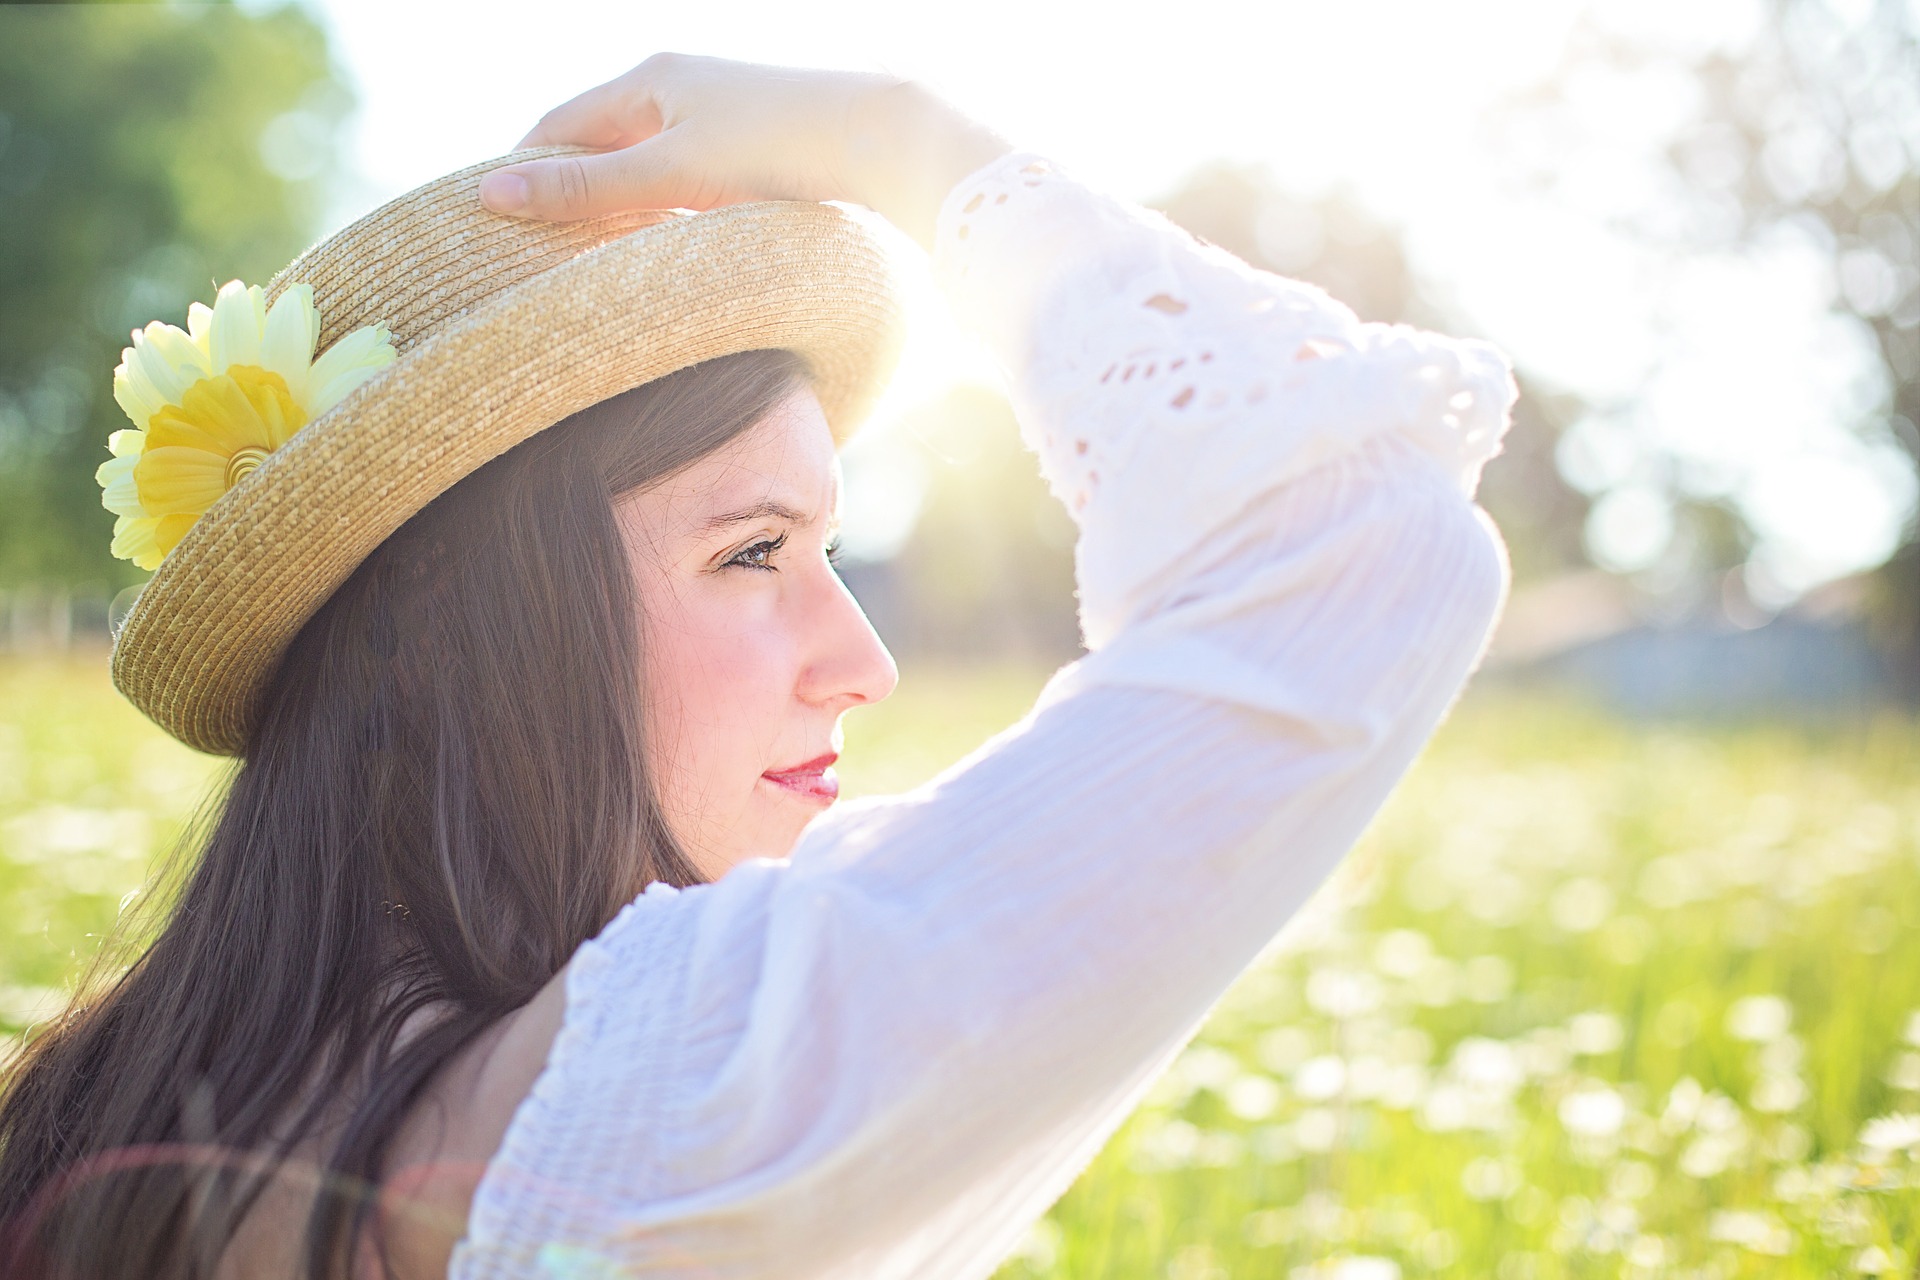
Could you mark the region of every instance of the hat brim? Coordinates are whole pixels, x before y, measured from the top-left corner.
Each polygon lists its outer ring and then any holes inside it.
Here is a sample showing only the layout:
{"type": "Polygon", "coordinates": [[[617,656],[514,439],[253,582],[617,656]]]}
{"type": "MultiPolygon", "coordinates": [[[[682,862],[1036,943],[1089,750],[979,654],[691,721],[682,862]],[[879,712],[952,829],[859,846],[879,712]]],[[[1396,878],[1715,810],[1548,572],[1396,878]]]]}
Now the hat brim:
{"type": "Polygon", "coordinates": [[[202,752],[242,754],[261,693],[292,637],[370,553],[413,514],[490,459],[591,404],[701,361],[751,349],[786,348],[805,356],[815,375],[814,390],[836,439],[844,442],[881,392],[898,356],[901,320],[897,289],[882,246],[845,211],[821,203],[777,201],[735,205],[649,224],[512,286],[416,344],[326,414],[305,426],[197,520],[143,589],[114,641],[114,684],[163,729],[202,752]]]}

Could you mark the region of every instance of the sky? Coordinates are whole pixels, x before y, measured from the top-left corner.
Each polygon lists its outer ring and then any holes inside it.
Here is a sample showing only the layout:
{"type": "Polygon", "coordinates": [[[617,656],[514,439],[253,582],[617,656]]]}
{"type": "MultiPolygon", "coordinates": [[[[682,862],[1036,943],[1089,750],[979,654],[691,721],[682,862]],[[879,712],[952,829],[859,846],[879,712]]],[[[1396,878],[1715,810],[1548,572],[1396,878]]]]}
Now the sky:
{"type": "MultiPolygon", "coordinates": [[[[1860,332],[1829,311],[1835,288],[1809,245],[1787,238],[1743,258],[1672,263],[1611,235],[1602,222],[1608,200],[1635,189],[1646,143],[1692,109],[1685,85],[1655,78],[1575,86],[1595,125],[1585,169],[1594,198],[1576,208],[1519,197],[1498,180],[1481,123],[1492,104],[1549,74],[1584,0],[1190,0],[1182,5],[989,0],[939,6],[850,0],[658,4],[586,0],[440,5],[411,0],[313,0],[360,99],[345,145],[355,181],[341,188],[334,225],[443,172],[508,150],[546,109],[664,49],[771,63],[885,71],[917,78],[1014,141],[1122,198],[1150,201],[1214,158],[1265,164],[1279,185],[1306,197],[1343,185],[1403,233],[1417,269],[1539,384],[1572,390],[1600,408],[1565,444],[1569,477],[1606,493],[1587,529],[1601,563],[1630,570],[1656,559],[1670,534],[1657,492],[1635,478],[1652,451],[1684,459],[1695,475],[1721,476],[1761,532],[1764,576],[1782,595],[1874,563],[1891,551],[1915,498],[1906,466],[1847,428],[1875,402],[1874,372],[1860,332]]],[[[846,456],[848,550],[883,555],[909,528],[923,471],[892,429],[909,407],[960,381],[992,379],[978,347],[952,327],[915,247],[892,240],[913,299],[908,350],[886,401],[846,456]]],[[[1606,0],[1605,19],[1685,50],[1734,50],[1757,17],[1757,0],[1606,0]]]]}

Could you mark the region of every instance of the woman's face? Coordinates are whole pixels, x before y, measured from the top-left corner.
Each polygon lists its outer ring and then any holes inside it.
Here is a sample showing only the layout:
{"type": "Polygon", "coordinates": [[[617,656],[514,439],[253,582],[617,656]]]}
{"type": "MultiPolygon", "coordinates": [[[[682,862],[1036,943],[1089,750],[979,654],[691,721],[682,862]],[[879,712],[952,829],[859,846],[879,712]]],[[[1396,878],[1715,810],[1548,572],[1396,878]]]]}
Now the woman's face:
{"type": "Polygon", "coordinates": [[[848,708],[886,698],[898,681],[894,661],[825,555],[839,523],[840,465],[824,413],[810,389],[802,389],[722,448],[648,488],[623,496],[615,506],[637,581],[642,611],[648,727],[647,759],[671,829],[708,878],[755,856],[784,857],[807,822],[834,802],[838,782],[829,768],[842,743],[840,718],[848,708]]]}

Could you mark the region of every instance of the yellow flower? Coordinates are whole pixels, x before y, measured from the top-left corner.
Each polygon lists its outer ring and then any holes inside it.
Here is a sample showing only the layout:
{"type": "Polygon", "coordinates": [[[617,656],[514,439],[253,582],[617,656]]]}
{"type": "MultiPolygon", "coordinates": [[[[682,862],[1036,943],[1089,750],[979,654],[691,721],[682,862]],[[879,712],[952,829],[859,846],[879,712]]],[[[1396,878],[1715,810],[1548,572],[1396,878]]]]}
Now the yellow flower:
{"type": "Polygon", "coordinates": [[[96,471],[104,506],[117,515],[111,554],[153,570],[203,512],[305,424],[322,415],[397,356],[385,325],[366,326],[347,334],[314,360],[321,322],[308,285],[291,285],[268,311],[262,289],[235,280],[219,289],[213,308],[196,302],[189,309],[187,331],[157,321],[134,333],[114,376],[114,396],[137,429],[114,432],[107,443],[113,457],[96,471]]]}

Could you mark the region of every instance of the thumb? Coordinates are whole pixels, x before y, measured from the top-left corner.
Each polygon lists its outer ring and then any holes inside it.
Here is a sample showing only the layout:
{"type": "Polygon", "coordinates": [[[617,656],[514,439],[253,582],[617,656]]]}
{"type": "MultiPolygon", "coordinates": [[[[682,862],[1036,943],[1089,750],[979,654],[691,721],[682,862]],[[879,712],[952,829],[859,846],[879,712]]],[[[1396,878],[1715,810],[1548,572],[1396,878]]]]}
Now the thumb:
{"type": "Polygon", "coordinates": [[[478,190],[482,204],[493,212],[529,219],[568,221],[602,217],[633,210],[683,207],[692,190],[675,159],[675,148],[664,133],[619,151],[524,162],[492,171],[483,177],[478,190]]]}

